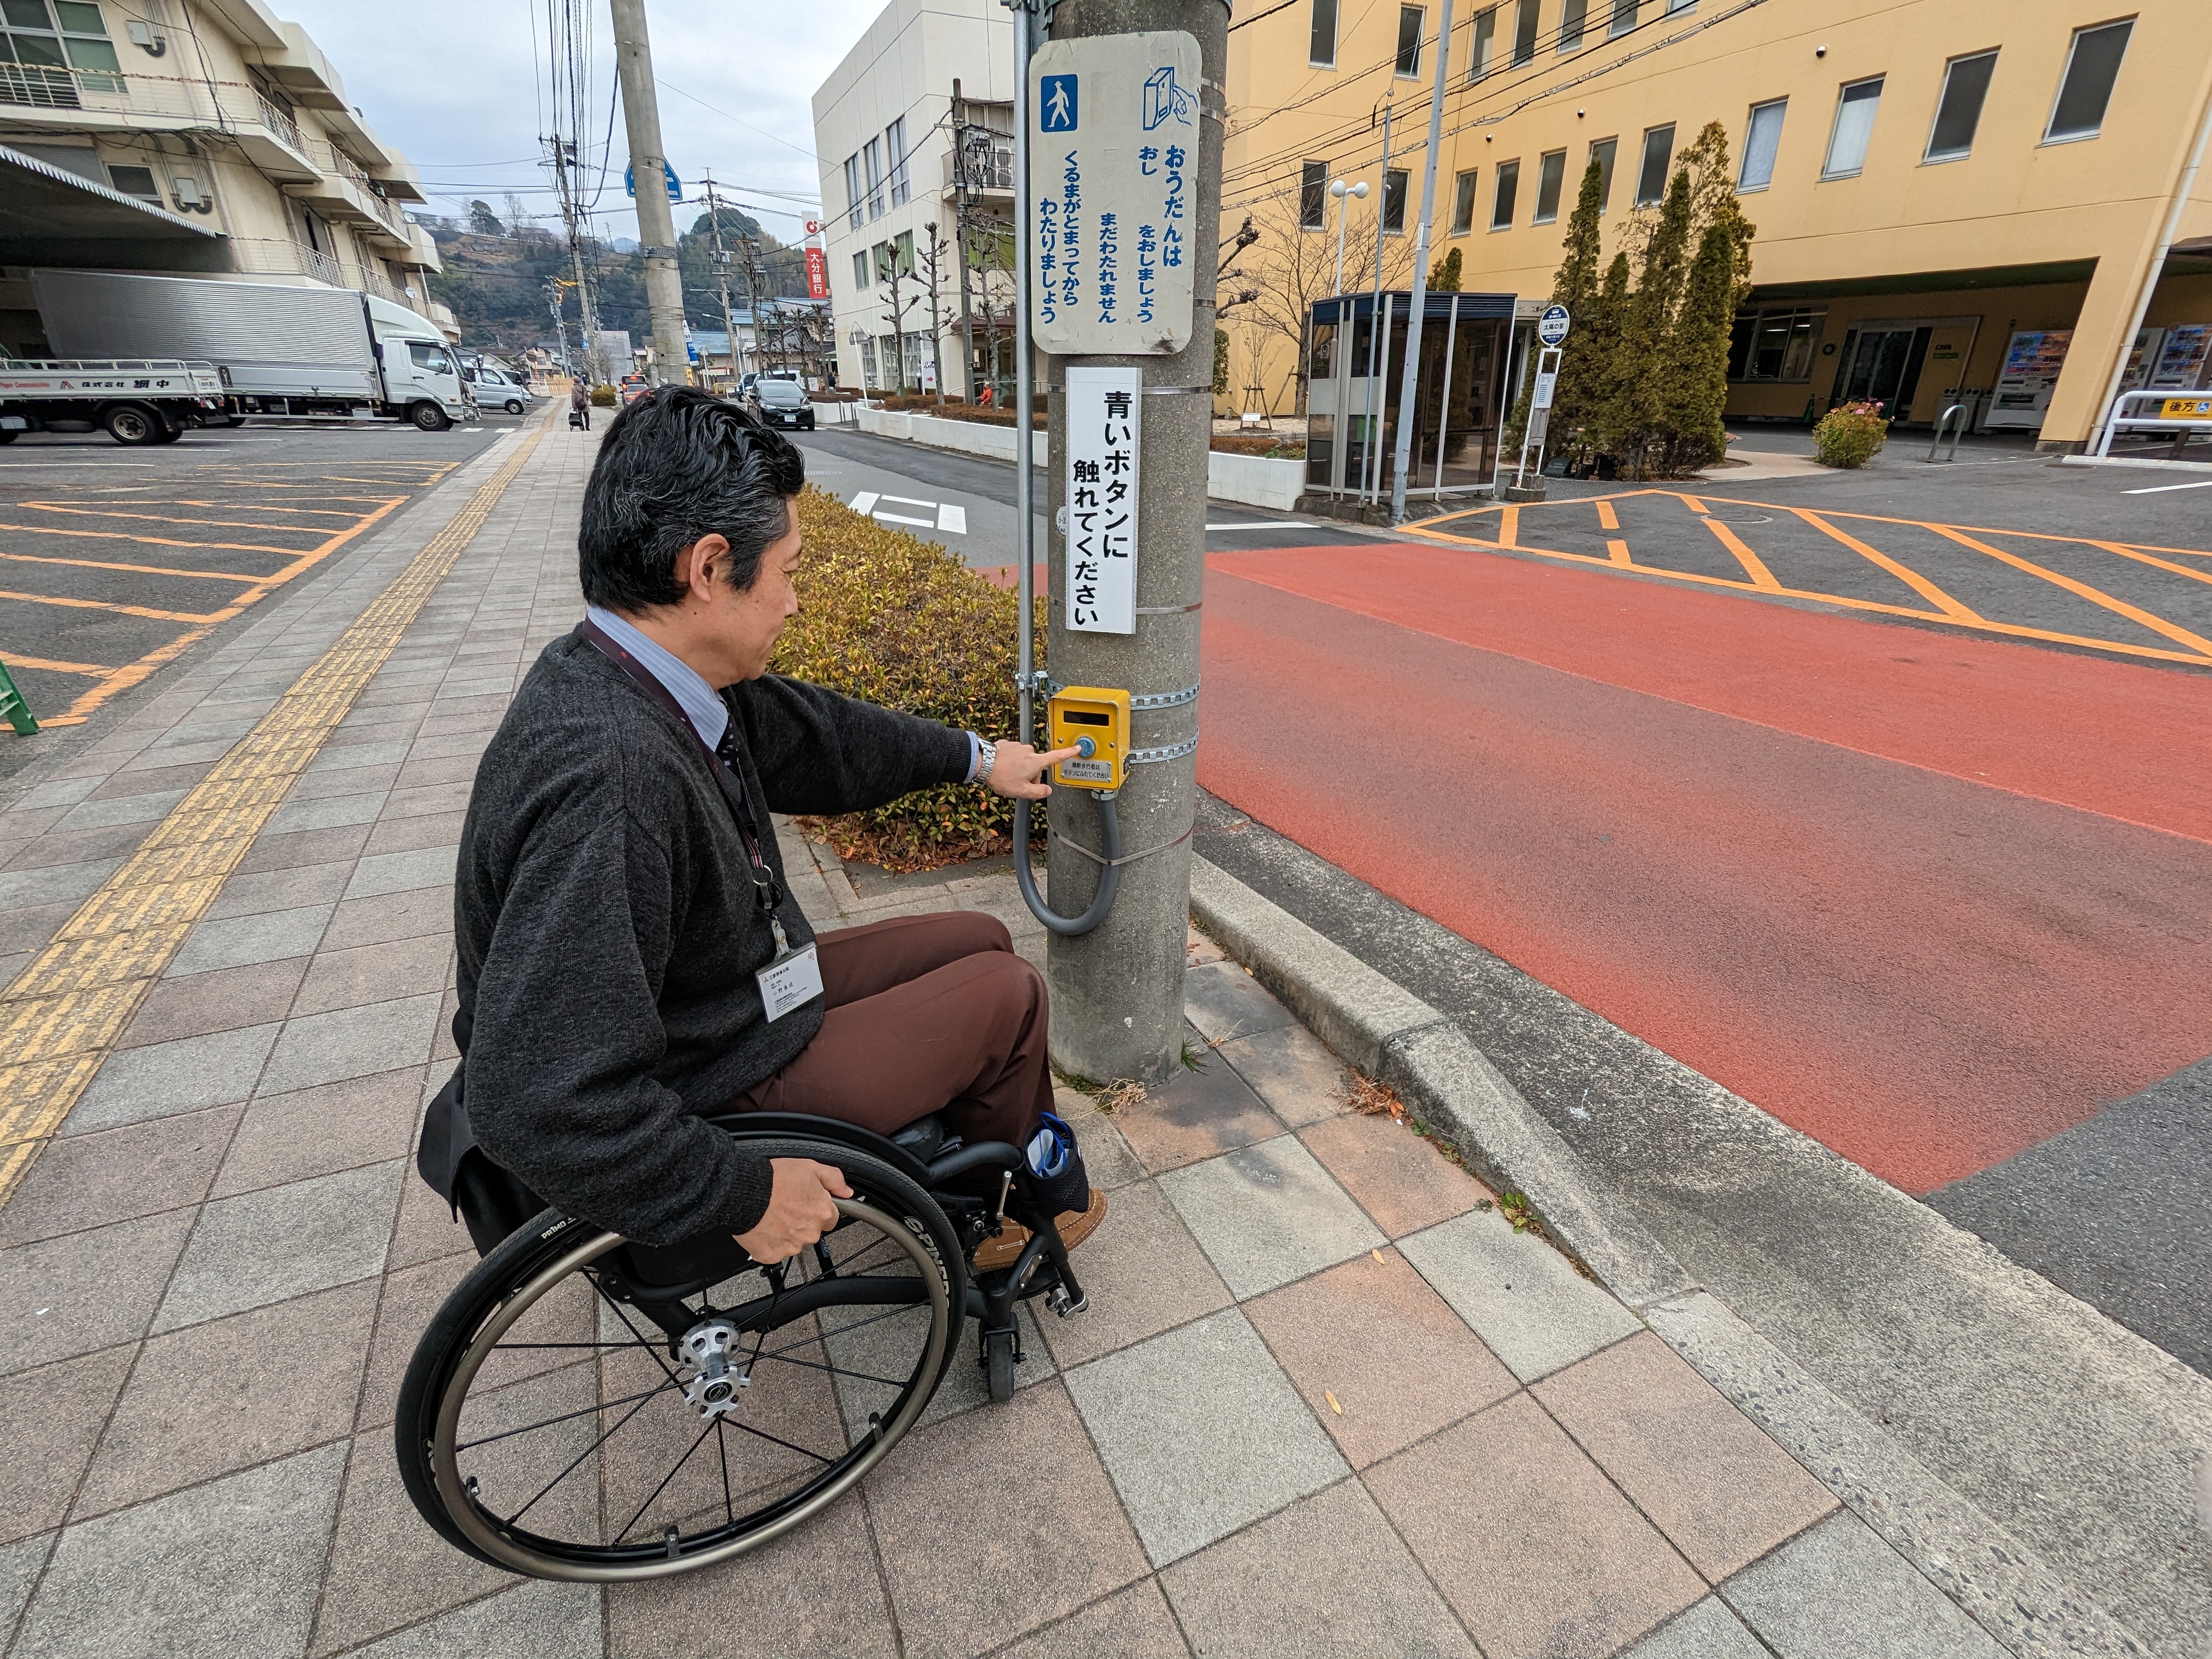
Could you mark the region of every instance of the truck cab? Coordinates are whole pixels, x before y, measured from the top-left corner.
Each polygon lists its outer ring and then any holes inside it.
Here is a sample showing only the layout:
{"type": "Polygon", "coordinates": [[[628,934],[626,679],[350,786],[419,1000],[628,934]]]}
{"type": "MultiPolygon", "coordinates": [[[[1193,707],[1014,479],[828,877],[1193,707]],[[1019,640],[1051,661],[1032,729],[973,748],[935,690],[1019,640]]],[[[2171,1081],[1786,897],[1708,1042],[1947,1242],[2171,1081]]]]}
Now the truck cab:
{"type": "Polygon", "coordinates": [[[387,404],[422,430],[443,430],[457,421],[477,420],[478,410],[464,388],[459,363],[452,348],[416,313],[374,296],[367,296],[367,306],[380,356],[387,404]]]}

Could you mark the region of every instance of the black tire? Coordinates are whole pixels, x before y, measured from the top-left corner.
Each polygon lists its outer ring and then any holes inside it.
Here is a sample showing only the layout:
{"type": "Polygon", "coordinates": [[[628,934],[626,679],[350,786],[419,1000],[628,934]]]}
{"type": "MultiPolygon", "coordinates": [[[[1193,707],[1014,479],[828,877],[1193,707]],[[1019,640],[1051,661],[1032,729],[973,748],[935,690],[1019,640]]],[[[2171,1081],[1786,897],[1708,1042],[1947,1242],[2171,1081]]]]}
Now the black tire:
{"type": "Polygon", "coordinates": [[[799,424],[802,429],[811,431],[816,428],[816,420],[811,414],[802,419],[799,424]]]}
{"type": "Polygon", "coordinates": [[[984,1338],[985,1360],[989,1397],[994,1402],[1004,1403],[1011,1400],[1015,1388],[1015,1334],[1010,1332],[992,1333],[984,1338]]]}
{"type": "Polygon", "coordinates": [[[21,434],[20,431],[14,429],[0,428],[0,447],[14,443],[21,434]]]}
{"type": "Polygon", "coordinates": [[[143,404],[125,403],[112,405],[102,413],[100,425],[117,443],[128,447],[138,447],[165,441],[161,434],[169,428],[155,410],[143,404]]]}
{"type": "MultiPolygon", "coordinates": [[[[393,1433],[403,1481],[418,1511],[456,1548],[509,1571],[579,1583],[651,1579],[730,1559],[803,1523],[856,1484],[920,1419],[952,1358],[965,1305],[965,1273],[953,1230],[937,1204],[904,1174],[868,1154],[815,1140],[744,1136],[765,1156],[814,1158],[841,1167],[855,1196],[838,1202],[845,1220],[816,1248],[769,1270],[717,1240],[708,1250],[704,1286],[639,1289],[640,1255],[613,1234],[548,1212],[500,1244],[453,1291],[418,1343],[399,1393],[393,1433]],[[702,1419],[706,1425],[621,1526],[630,1501],[702,1419]],[[747,1515],[738,1516],[736,1491],[763,1463],[788,1470],[743,1487],[747,1515]],[[712,1463],[692,1457],[713,1437],[723,1479],[711,1484],[712,1463]],[[573,1487],[542,1510],[535,1507],[582,1469],[573,1487]],[[614,1424],[544,1478],[609,1418],[614,1424]],[[617,1452],[611,1443],[642,1413],[641,1424],[617,1452]],[[505,1340],[520,1326],[524,1335],[588,1340],[505,1340]],[[501,1513],[520,1492],[536,1492],[511,1515],[501,1513]],[[555,1413],[516,1429],[518,1416],[555,1413]],[[518,1361],[520,1351],[564,1357],[518,1361]]],[[[644,1255],[665,1273],[679,1249],[644,1255]]]]}
{"type": "Polygon", "coordinates": [[[451,417],[434,402],[424,400],[416,402],[410,406],[409,417],[415,427],[425,432],[443,432],[453,425],[451,417]]]}
{"type": "Polygon", "coordinates": [[[165,426],[161,434],[153,441],[157,444],[168,444],[177,442],[184,434],[185,428],[180,426],[165,426]]]}
{"type": "Polygon", "coordinates": [[[234,428],[243,427],[247,424],[247,417],[241,414],[234,413],[224,416],[220,423],[225,427],[234,428]]]}
{"type": "Polygon", "coordinates": [[[521,400],[510,398],[503,406],[506,412],[512,415],[520,415],[526,412],[526,405],[521,400]]]}

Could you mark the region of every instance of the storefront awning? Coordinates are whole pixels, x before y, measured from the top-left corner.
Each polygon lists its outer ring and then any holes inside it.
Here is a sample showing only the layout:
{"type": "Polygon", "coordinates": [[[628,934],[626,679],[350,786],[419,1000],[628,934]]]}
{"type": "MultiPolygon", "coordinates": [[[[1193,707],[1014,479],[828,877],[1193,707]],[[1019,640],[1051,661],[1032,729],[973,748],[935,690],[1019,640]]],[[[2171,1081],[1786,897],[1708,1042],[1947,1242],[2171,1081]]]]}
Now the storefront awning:
{"type": "Polygon", "coordinates": [[[181,216],[11,149],[0,145],[0,265],[141,270],[222,271],[230,267],[227,238],[214,223],[181,216]]]}

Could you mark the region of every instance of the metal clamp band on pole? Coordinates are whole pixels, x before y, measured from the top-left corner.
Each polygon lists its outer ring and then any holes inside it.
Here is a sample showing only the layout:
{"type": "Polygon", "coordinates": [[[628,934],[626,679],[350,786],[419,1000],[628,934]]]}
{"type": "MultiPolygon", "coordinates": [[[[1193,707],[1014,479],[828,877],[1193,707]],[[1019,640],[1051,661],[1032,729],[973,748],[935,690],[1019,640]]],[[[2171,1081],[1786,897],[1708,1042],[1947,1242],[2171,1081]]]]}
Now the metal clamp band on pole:
{"type": "Polygon", "coordinates": [[[1093,852],[1063,834],[1054,836],[1056,842],[1108,868],[1126,865],[1182,844],[1190,839],[1194,831],[1195,821],[1172,841],[1110,859],[1093,852]]]}
{"type": "Polygon", "coordinates": [[[1200,687],[1199,682],[1176,691],[1130,696],[1129,706],[1133,711],[1165,708],[1181,706],[1194,702],[1199,695],[1200,687]]]}
{"type": "Polygon", "coordinates": [[[1200,394],[1213,396],[1213,389],[1210,384],[1206,386],[1147,386],[1143,389],[1143,395],[1149,397],[1200,394]]]}
{"type": "Polygon", "coordinates": [[[1198,735],[1194,733],[1179,744],[1158,748],[1133,750],[1124,757],[1124,766],[1163,763],[1175,760],[1193,754],[1198,745],[1198,735]]]}
{"type": "Polygon", "coordinates": [[[1181,605],[1158,606],[1134,606],[1134,614],[1140,616],[1167,616],[1191,614],[1201,610],[1203,600],[1181,605]]]}

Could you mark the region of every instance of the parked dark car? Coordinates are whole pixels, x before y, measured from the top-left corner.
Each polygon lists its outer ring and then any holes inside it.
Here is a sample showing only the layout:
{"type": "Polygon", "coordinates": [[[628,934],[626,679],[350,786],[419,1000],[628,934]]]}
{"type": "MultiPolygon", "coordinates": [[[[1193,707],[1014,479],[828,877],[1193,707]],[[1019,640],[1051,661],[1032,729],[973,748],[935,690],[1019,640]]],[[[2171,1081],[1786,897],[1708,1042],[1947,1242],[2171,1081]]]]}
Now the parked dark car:
{"type": "Polygon", "coordinates": [[[803,430],[813,430],[816,423],[812,405],[804,388],[793,381],[775,379],[763,379],[757,382],[749,395],[754,407],[768,424],[794,427],[803,430]]]}

